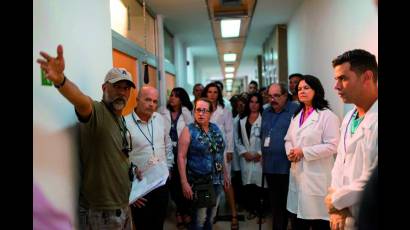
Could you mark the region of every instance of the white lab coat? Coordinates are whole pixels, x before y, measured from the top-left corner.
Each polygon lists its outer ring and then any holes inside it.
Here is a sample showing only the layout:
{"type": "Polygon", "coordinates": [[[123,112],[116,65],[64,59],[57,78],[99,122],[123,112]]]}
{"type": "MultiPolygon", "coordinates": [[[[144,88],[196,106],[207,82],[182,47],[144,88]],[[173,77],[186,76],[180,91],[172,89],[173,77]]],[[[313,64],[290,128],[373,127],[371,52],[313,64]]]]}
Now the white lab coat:
{"type": "Polygon", "coordinates": [[[225,107],[224,108],[220,105],[218,103],[217,109],[212,113],[211,117],[210,122],[215,123],[221,131],[223,135],[225,142],[224,161],[227,173],[229,178],[231,177],[231,163],[227,161],[226,153],[228,152],[232,152],[233,153],[234,144],[233,137],[233,119],[231,111],[229,110],[225,107]]]}
{"type": "Polygon", "coordinates": [[[289,155],[290,149],[298,147],[302,149],[304,157],[299,161],[291,163],[289,183],[289,188],[287,200],[287,209],[302,219],[315,219],[330,220],[324,200],[331,182],[331,172],[334,162],[334,155],[336,151],[340,136],[339,130],[340,122],[338,117],[328,109],[318,111],[314,110],[299,128],[299,123],[302,111],[298,113],[296,117],[292,119],[285,139],[286,154],[289,155]]]}
{"type": "Polygon", "coordinates": [[[246,127],[245,127],[248,117],[244,117],[244,118],[240,120],[241,133],[243,145],[238,138],[235,143],[237,144],[238,151],[240,158],[240,165],[241,169],[242,181],[243,185],[251,184],[255,184],[261,187],[262,171],[262,166],[261,161],[257,162],[252,161],[248,163],[242,155],[247,152],[254,154],[262,155],[261,148],[261,142],[260,138],[261,126],[262,119],[260,113],[257,119],[256,119],[251,128],[250,137],[249,139],[246,133],[246,127]]]}
{"type": "Polygon", "coordinates": [[[225,143],[226,147],[225,148],[225,152],[233,152],[233,120],[232,113],[225,105],[224,109],[221,105],[218,104],[217,109],[212,113],[211,117],[210,122],[215,123],[222,132],[225,139],[225,143]]]}
{"type": "Polygon", "coordinates": [[[337,151],[338,152],[332,172],[332,176],[331,187],[336,190],[332,196],[332,202],[335,208],[340,209],[348,207],[353,216],[346,221],[350,223],[346,229],[356,229],[350,225],[354,225],[354,220],[358,214],[360,197],[369,178],[378,163],[378,101],[376,100],[369,110],[368,110],[353,136],[350,135],[351,119],[354,109],[346,114],[341,126],[341,136],[337,151]]]}

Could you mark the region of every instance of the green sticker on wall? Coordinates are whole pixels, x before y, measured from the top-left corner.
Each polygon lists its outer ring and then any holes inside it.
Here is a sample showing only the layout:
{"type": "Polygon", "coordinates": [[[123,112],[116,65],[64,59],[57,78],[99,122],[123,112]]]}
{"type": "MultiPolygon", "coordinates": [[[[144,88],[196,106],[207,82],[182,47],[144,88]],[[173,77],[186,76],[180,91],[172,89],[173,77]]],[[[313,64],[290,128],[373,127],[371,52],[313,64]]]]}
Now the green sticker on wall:
{"type": "Polygon", "coordinates": [[[52,82],[46,78],[45,73],[43,70],[39,70],[41,71],[41,84],[44,86],[52,86],[52,82]]]}

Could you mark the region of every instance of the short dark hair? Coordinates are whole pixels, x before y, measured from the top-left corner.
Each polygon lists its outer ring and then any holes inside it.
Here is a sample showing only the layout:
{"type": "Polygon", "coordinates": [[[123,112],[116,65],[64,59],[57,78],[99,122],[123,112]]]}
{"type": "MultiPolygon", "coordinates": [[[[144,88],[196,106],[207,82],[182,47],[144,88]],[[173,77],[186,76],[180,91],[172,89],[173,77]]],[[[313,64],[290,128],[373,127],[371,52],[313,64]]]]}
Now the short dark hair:
{"type": "Polygon", "coordinates": [[[250,84],[254,84],[256,87],[257,89],[258,87],[258,83],[256,81],[252,80],[249,84],[250,86],[250,84]]]}
{"type": "Polygon", "coordinates": [[[196,83],[193,87],[193,93],[196,87],[201,86],[203,88],[205,87],[200,83],[196,83]]]}
{"type": "MultiPolygon", "coordinates": [[[[298,93],[298,88],[299,84],[303,81],[305,81],[307,85],[309,85],[311,89],[315,91],[314,96],[312,100],[312,105],[313,109],[318,110],[323,110],[326,108],[330,109],[328,102],[325,98],[325,92],[323,87],[319,79],[316,77],[312,75],[303,75],[302,79],[301,79],[297,85],[296,89],[296,93],[298,93]]],[[[294,118],[305,106],[303,102],[300,102],[299,108],[295,111],[294,118]]]]}
{"type": "Polygon", "coordinates": [[[300,73],[294,73],[290,75],[289,75],[288,79],[290,79],[294,77],[304,78],[302,77],[304,76],[300,73]]]}
{"type": "Polygon", "coordinates": [[[374,81],[376,82],[378,78],[378,66],[375,55],[372,54],[365,50],[359,49],[355,49],[346,52],[341,55],[337,56],[333,61],[332,59],[332,64],[333,68],[346,62],[350,63],[350,69],[356,73],[357,75],[362,74],[366,71],[368,70],[372,71],[372,72],[374,76],[374,81]]]}
{"type": "MultiPolygon", "coordinates": [[[[184,106],[190,111],[192,111],[193,107],[192,102],[191,104],[190,99],[187,92],[183,88],[179,87],[177,87],[172,89],[171,94],[174,93],[176,97],[177,97],[180,99],[181,103],[181,107],[184,106]]],[[[170,105],[168,100],[167,107],[170,111],[172,111],[172,107],[170,105]]]]}

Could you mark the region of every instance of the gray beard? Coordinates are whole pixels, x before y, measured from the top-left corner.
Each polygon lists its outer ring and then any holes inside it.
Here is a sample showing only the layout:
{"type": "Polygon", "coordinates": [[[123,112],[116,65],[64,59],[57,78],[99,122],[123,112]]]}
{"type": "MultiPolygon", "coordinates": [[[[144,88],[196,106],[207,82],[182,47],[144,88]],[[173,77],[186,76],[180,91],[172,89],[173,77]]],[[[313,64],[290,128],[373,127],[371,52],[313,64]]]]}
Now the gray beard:
{"type": "Polygon", "coordinates": [[[122,98],[121,97],[114,100],[110,100],[110,99],[105,93],[103,96],[103,99],[107,105],[109,105],[110,108],[116,110],[123,110],[126,105],[126,101],[122,98]]]}
{"type": "Polygon", "coordinates": [[[113,108],[116,110],[122,110],[126,105],[127,104],[123,101],[125,100],[119,99],[116,100],[111,103],[113,108]]]}

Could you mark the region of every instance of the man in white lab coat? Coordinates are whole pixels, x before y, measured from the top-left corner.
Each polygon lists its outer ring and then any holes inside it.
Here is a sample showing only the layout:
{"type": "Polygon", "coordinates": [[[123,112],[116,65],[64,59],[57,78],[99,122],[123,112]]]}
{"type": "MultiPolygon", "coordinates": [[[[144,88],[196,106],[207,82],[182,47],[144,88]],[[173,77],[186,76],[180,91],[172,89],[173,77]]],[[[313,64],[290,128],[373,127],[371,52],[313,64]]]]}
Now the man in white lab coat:
{"type": "Polygon", "coordinates": [[[328,196],[324,199],[329,211],[331,229],[356,229],[355,222],[357,215],[362,193],[367,182],[371,174],[377,165],[378,161],[378,88],[377,84],[378,72],[378,68],[375,56],[364,50],[356,49],[344,53],[332,61],[336,83],[335,88],[344,103],[353,103],[356,107],[346,114],[341,126],[341,136],[338,148],[336,160],[332,172],[332,179],[328,196]]]}

